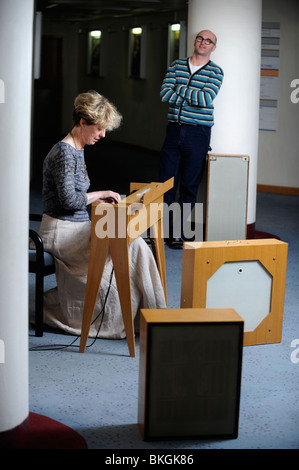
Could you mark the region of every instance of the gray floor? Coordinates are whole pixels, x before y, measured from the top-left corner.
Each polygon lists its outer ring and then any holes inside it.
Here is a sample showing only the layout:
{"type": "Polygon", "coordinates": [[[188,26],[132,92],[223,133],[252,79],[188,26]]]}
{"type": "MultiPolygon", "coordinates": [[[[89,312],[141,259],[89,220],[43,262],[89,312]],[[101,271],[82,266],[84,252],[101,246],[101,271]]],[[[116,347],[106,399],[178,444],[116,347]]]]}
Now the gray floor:
{"type": "MultiPolygon", "coordinates": [[[[289,244],[282,343],[243,347],[243,356],[239,432],[238,438],[230,440],[189,440],[153,442],[143,442],[137,423],[139,352],[139,339],[137,335],[137,358],[129,358],[126,340],[99,340],[83,354],[79,354],[77,348],[69,348],[64,350],[30,351],[30,411],[42,414],[62,422],[76,430],[84,437],[90,449],[147,449],[153,452],[159,449],[179,450],[192,449],[299,449],[299,354],[292,345],[292,341],[299,338],[299,244],[298,240],[299,226],[299,197],[258,193],[256,229],[274,234],[289,244]]],[[[170,250],[166,247],[166,261],[169,308],[180,306],[181,269],[182,252],[170,250]]],[[[42,338],[36,338],[30,329],[29,347],[40,345],[69,344],[73,338],[57,332],[46,332],[42,338]]],[[[30,274],[30,316],[33,312],[33,276],[30,274]]],[[[48,278],[47,287],[51,286],[55,280],[48,278]]]]}

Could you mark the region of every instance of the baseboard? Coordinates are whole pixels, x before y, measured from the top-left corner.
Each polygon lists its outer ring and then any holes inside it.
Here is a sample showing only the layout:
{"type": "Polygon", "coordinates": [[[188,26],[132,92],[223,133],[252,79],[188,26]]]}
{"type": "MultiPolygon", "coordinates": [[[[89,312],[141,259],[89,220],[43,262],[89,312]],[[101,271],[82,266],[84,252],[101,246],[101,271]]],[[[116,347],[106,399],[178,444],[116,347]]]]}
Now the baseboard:
{"type": "Polygon", "coordinates": [[[260,192],[289,195],[295,196],[299,196],[299,188],[293,187],[278,186],[261,184],[257,184],[257,191],[260,192]]]}

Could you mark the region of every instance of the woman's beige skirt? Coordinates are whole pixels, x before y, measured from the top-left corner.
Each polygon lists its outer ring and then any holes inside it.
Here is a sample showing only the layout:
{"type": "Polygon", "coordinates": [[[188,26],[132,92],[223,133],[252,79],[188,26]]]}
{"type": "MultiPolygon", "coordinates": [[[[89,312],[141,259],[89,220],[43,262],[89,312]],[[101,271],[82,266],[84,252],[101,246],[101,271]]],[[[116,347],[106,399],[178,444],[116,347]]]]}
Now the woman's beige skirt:
{"type": "MultiPolygon", "coordinates": [[[[58,328],[70,334],[80,335],[89,259],[91,222],[71,222],[50,217],[44,214],[40,229],[40,235],[43,240],[45,250],[51,253],[55,257],[57,287],[46,292],[44,298],[44,323],[54,328],[58,328]]],[[[135,323],[138,318],[137,314],[140,308],[165,308],[166,304],[160,277],[155,260],[150,249],[142,238],[137,238],[129,247],[132,302],[135,323]]],[[[93,320],[90,330],[89,337],[110,338],[125,338],[125,333],[118,293],[114,273],[112,278],[110,290],[105,306],[104,313],[100,314],[103,308],[105,299],[109,286],[113,267],[110,255],[108,255],[103,274],[93,320]]]]}

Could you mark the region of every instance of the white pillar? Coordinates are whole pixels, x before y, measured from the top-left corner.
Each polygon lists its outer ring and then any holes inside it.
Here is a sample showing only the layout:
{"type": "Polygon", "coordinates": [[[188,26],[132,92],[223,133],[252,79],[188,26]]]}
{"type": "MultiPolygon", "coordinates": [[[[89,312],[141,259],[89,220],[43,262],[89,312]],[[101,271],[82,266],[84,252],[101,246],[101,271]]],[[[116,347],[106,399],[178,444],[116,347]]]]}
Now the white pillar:
{"type": "Polygon", "coordinates": [[[212,136],[211,141],[212,153],[223,154],[244,154],[250,157],[247,224],[254,224],[256,213],[257,171],[259,123],[260,58],[261,48],[262,0],[189,0],[188,21],[188,55],[192,55],[194,39],[197,33],[201,30],[208,29],[214,32],[218,39],[216,50],[211,54],[211,59],[224,70],[224,81],[221,89],[214,102],[215,110],[215,123],[212,129],[212,136]]]}
{"type": "Polygon", "coordinates": [[[31,129],[32,52],[33,34],[34,0],[0,0],[0,80],[1,84],[0,111],[0,140],[1,144],[0,171],[0,219],[1,223],[0,256],[1,263],[0,280],[0,297],[1,301],[0,318],[0,432],[9,431],[23,423],[29,415],[28,382],[28,224],[29,202],[29,172],[31,129]]]}

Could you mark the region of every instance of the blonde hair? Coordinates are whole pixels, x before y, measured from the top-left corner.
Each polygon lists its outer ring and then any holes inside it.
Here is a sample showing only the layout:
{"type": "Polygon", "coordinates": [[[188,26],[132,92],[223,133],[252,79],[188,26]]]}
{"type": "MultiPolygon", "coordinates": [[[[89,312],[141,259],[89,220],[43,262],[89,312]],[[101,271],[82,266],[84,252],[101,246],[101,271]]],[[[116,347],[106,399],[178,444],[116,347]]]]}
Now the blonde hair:
{"type": "Polygon", "coordinates": [[[81,118],[85,120],[88,125],[92,125],[96,124],[107,130],[112,130],[118,128],[122,120],[122,116],[121,115],[113,104],[109,102],[109,100],[94,90],[89,90],[88,92],[79,94],[75,99],[74,103],[73,118],[73,125],[78,126],[81,118]]]}

